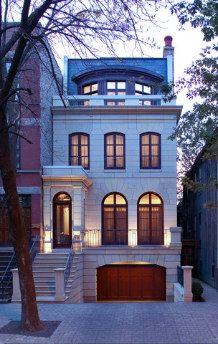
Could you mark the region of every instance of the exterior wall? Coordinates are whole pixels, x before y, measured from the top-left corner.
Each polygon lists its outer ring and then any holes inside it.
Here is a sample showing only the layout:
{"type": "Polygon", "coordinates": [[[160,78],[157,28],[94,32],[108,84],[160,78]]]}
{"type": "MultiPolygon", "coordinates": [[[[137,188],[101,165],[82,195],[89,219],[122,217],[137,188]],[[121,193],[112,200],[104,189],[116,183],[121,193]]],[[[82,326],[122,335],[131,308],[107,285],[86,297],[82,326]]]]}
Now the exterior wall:
{"type": "Polygon", "coordinates": [[[92,180],[93,184],[86,194],[86,207],[85,211],[86,221],[86,229],[101,229],[101,203],[104,196],[110,192],[120,192],[127,198],[128,204],[128,217],[129,229],[137,229],[137,202],[139,197],[145,192],[152,191],[157,193],[162,197],[164,204],[164,228],[167,229],[177,225],[176,212],[176,143],[168,139],[176,122],[176,116],[172,115],[138,115],[135,113],[126,115],[94,115],[90,116],[82,115],[58,115],[54,114],[53,132],[54,161],[54,165],[59,166],[65,166],[69,164],[69,135],[73,132],[84,132],[90,134],[90,170],[86,170],[87,176],[92,180]],[[126,168],[123,170],[104,170],[104,134],[112,131],[125,133],[126,163],[126,168]],[[140,170],[140,161],[139,134],[148,131],[153,131],[161,134],[161,169],[155,170],[140,170]]]}

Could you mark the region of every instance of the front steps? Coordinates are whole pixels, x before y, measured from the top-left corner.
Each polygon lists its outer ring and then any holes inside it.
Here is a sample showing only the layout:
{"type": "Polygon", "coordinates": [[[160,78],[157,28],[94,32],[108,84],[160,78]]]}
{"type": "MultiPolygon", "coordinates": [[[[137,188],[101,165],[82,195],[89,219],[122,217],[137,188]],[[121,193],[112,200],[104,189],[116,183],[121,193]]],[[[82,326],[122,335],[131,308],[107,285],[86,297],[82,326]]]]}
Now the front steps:
{"type": "Polygon", "coordinates": [[[33,267],[33,274],[35,285],[36,293],[36,297],[37,301],[55,301],[55,277],[54,268],[65,268],[67,263],[68,257],[70,252],[63,251],[65,252],[39,253],[37,254],[34,260],[33,267]]]}

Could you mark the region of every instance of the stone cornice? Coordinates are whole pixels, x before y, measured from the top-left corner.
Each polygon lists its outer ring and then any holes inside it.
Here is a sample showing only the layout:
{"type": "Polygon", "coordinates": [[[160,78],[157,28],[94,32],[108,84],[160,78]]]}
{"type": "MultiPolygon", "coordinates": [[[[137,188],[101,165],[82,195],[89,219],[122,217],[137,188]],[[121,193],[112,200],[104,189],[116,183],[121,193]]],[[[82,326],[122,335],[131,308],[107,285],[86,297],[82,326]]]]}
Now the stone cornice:
{"type": "Polygon", "coordinates": [[[65,176],[49,175],[43,175],[42,178],[44,182],[64,182],[79,182],[86,186],[88,188],[92,185],[92,181],[88,178],[84,176],[68,176],[70,175],[65,176]]]}
{"type": "Polygon", "coordinates": [[[178,119],[182,110],[182,106],[169,106],[147,106],[146,107],[138,106],[102,106],[96,107],[98,106],[70,107],[65,108],[63,107],[52,107],[52,115],[68,115],[72,114],[81,115],[79,114],[92,115],[113,114],[125,115],[129,114],[134,115],[176,115],[178,119]]]}

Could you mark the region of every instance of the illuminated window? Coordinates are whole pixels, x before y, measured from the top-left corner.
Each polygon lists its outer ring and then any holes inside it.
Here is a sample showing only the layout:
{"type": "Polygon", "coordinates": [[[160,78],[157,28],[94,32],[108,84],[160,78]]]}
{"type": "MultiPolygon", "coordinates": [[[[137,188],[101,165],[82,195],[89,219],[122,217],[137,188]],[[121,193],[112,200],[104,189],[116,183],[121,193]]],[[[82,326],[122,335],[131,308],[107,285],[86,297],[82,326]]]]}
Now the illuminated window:
{"type": "Polygon", "coordinates": [[[84,85],[83,88],[83,94],[86,95],[98,95],[98,83],[91,83],[93,84],[84,85]]]}
{"type": "Polygon", "coordinates": [[[120,133],[109,133],[105,135],[105,161],[104,165],[105,169],[124,169],[125,167],[125,135],[120,133]]]}
{"type": "Polygon", "coordinates": [[[83,167],[85,169],[89,169],[89,135],[84,133],[74,133],[70,135],[70,149],[69,160],[69,164],[75,166],[79,165],[83,167]]]}
{"type": "Polygon", "coordinates": [[[127,213],[127,202],[125,198],[122,194],[117,193],[113,193],[108,195],[103,199],[102,206],[102,245],[128,245],[128,236],[127,213]]]}
{"type": "MultiPolygon", "coordinates": [[[[151,86],[149,86],[145,84],[135,83],[135,95],[148,95],[152,94],[152,90],[151,86]]],[[[149,100],[140,100],[139,103],[141,105],[151,105],[151,101],[149,100]]]]}
{"type": "Polygon", "coordinates": [[[159,195],[150,192],[141,196],[138,201],[138,245],[142,245],[151,244],[160,245],[164,244],[164,237],[163,214],[163,204],[162,200],[159,195]]]}
{"type": "Polygon", "coordinates": [[[161,138],[160,134],[149,132],[151,133],[144,133],[140,135],[140,168],[143,169],[160,169],[161,167],[161,138]]]}
{"type": "Polygon", "coordinates": [[[125,95],[126,93],[126,82],[124,81],[108,81],[107,84],[107,95],[125,95]]]}

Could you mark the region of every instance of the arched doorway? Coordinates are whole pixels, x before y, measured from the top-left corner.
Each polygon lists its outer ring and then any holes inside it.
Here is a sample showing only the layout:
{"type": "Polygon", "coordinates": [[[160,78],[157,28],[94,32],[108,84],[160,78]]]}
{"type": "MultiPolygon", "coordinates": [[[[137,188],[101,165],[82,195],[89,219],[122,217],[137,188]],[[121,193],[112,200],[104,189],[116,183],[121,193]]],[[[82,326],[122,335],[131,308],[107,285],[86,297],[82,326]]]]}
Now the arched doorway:
{"type": "Polygon", "coordinates": [[[53,246],[54,248],[65,247],[70,247],[72,243],[72,224],[71,226],[72,220],[72,216],[71,197],[66,193],[59,193],[54,197],[53,202],[53,246]]]}
{"type": "Polygon", "coordinates": [[[102,202],[102,245],[128,245],[128,236],[127,205],[127,201],[125,197],[119,193],[115,192],[109,194],[105,196],[102,202]]]}
{"type": "Polygon", "coordinates": [[[159,245],[164,245],[164,236],[163,213],[163,202],[160,195],[150,192],[144,194],[139,198],[137,207],[138,227],[138,245],[146,245],[150,244],[159,245]]]}

